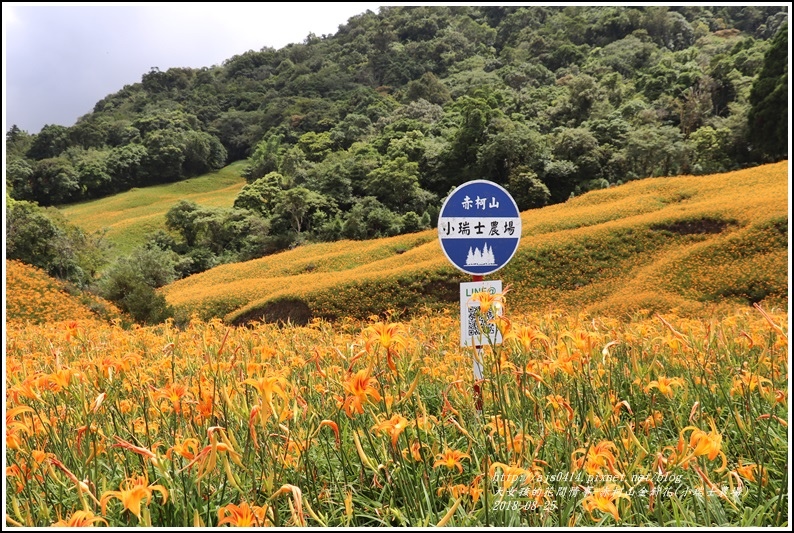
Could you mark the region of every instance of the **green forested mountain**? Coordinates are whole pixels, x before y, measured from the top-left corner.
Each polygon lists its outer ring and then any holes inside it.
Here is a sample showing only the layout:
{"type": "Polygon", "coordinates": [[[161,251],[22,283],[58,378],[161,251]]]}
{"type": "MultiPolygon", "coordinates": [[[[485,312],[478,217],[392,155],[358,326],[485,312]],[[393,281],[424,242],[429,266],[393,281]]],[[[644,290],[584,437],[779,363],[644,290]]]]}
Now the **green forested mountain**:
{"type": "MultiPolygon", "coordinates": [[[[788,6],[544,7],[386,7],[351,18],[334,36],[308,36],[303,43],[244,52],[210,68],[151,69],[140,81],[104,98],[72,127],[49,125],[33,135],[12,126],[6,135],[8,189],[13,199],[56,205],[109,195],[129,188],[182,180],[244,159],[247,183],[230,209],[218,212],[185,201],[175,206],[168,219],[169,235],[161,234],[152,241],[159,247],[185,254],[205,241],[227,250],[235,232],[255,228],[269,237],[247,248],[248,258],[304,242],[395,235],[432,226],[442,199],[451,188],[471,179],[489,179],[508,188],[522,210],[562,201],[583,192],[649,176],[716,173],[787,158],[788,6]]],[[[202,265],[186,267],[185,273],[200,270],[214,263],[206,258],[202,265]]]]}

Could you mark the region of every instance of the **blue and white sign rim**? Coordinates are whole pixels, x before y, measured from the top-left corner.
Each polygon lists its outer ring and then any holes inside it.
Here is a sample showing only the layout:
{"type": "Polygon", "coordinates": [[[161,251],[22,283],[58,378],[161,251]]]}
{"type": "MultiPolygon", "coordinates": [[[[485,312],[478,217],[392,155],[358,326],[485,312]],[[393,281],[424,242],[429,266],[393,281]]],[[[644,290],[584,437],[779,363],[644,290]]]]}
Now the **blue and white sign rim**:
{"type": "Polygon", "coordinates": [[[439,213],[438,226],[439,241],[444,254],[455,267],[465,273],[473,275],[485,275],[493,273],[505,266],[512,258],[517,250],[521,235],[521,217],[517,205],[509,192],[496,183],[486,180],[474,180],[465,183],[454,189],[445,200],[439,213]]]}

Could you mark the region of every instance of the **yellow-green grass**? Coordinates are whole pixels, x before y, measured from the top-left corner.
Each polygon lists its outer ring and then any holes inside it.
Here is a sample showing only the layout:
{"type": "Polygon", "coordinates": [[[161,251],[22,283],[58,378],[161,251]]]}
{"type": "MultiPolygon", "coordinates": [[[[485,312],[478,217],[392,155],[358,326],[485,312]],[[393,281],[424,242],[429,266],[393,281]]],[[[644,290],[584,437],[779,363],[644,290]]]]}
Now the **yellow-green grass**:
{"type": "MultiPolygon", "coordinates": [[[[727,301],[747,304],[758,301],[785,306],[788,286],[788,161],[723,174],[646,179],[599,191],[594,191],[561,204],[522,213],[522,241],[511,263],[488,279],[499,279],[512,287],[507,303],[517,310],[544,310],[564,307],[592,313],[609,312],[613,314],[675,310],[680,313],[695,313],[727,301]]],[[[232,324],[255,320],[363,317],[389,310],[412,313],[426,307],[454,309],[458,298],[458,283],[470,279],[450,265],[440,248],[435,229],[418,233],[371,241],[345,241],[307,246],[244,263],[224,265],[179,281],[162,289],[167,299],[181,314],[223,318],[232,324]]]]}
{"type": "Polygon", "coordinates": [[[165,229],[165,215],[170,208],[181,199],[190,200],[202,206],[213,207],[230,207],[245,181],[240,175],[245,162],[241,160],[215,172],[178,182],[142,188],[137,188],[109,197],[66,206],[61,210],[68,220],[89,232],[107,229],[106,238],[115,245],[118,253],[123,254],[144,243],[148,234],[159,229],[165,229]]]}

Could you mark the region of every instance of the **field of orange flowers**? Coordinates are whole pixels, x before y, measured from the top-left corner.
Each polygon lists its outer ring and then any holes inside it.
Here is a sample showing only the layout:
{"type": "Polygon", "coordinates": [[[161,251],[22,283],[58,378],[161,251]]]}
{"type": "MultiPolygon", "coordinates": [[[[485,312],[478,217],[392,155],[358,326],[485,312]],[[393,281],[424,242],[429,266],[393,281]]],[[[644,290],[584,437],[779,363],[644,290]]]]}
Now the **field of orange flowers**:
{"type": "MultiPolygon", "coordinates": [[[[720,317],[693,319],[667,314],[623,320],[589,319],[569,312],[511,315],[507,293],[505,317],[496,320],[505,342],[483,348],[483,380],[473,381],[473,350],[459,347],[458,316],[435,312],[399,323],[393,315],[331,323],[317,319],[304,326],[253,325],[233,328],[218,320],[192,321],[182,330],[171,324],[131,329],[76,320],[30,325],[8,324],[6,363],[6,524],[18,526],[433,526],[582,526],[605,525],[690,526],[783,526],[788,524],[788,316],[782,312],[746,307],[720,317]]],[[[483,300],[481,309],[501,303],[483,300]]]]}
{"type": "Polygon", "coordinates": [[[5,264],[6,268],[6,306],[7,322],[17,322],[21,324],[26,322],[39,323],[68,319],[72,320],[121,319],[121,311],[111,303],[87,292],[82,292],[76,289],[70,293],[65,283],[52,278],[39,268],[14,260],[7,260],[5,264]]]}
{"type": "MultiPolygon", "coordinates": [[[[602,190],[592,191],[559,204],[522,212],[522,240],[512,260],[498,275],[514,285],[512,308],[528,312],[554,307],[583,310],[592,315],[627,316],[642,309],[663,312],[676,308],[681,315],[702,316],[723,301],[743,303],[761,302],[783,304],[788,295],[788,190],[790,182],[788,160],[721,174],[643,179],[602,190]]],[[[291,320],[317,316],[329,320],[350,316],[362,319],[391,307],[397,309],[443,308],[458,301],[458,283],[469,279],[449,264],[438,242],[436,229],[382,239],[311,244],[246,262],[222,265],[167,285],[160,290],[181,318],[195,312],[203,318],[222,317],[225,322],[238,324],[264,317],[287,319],[278,313],[281,301],[288,300],[304,310],[291,320]]]]}

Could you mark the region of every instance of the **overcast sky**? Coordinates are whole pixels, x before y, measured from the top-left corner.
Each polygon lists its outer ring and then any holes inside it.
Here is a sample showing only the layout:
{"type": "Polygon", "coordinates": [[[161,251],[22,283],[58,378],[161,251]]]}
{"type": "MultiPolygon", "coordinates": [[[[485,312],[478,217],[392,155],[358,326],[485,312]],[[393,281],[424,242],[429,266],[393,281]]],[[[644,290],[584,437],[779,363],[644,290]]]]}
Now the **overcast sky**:
{"type": "Polygon", "coordinates": [[[79,117],[91,111],[97,101],[129,84],[138,82],[153,66],[163,70],[173,67],[208,67],[219,64],[235,55],[269,46],[278,49],[290,43],[302,42],[311,32],[318,36],[332,35],[351,17],[369,10],[378,13],[378,3],[202,3],[178,4],[128,3],[83,5],[76,3],[25,4],[3,2],[3,105],[4,131],[14,124],[31,133],[38,133],[45,124],[73,125],[79,117]]]}

